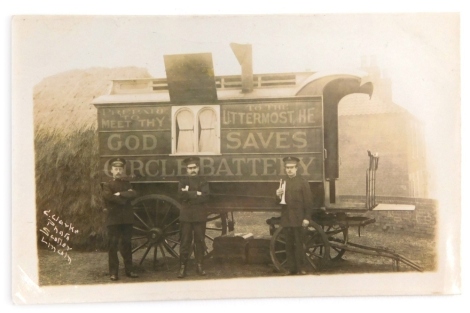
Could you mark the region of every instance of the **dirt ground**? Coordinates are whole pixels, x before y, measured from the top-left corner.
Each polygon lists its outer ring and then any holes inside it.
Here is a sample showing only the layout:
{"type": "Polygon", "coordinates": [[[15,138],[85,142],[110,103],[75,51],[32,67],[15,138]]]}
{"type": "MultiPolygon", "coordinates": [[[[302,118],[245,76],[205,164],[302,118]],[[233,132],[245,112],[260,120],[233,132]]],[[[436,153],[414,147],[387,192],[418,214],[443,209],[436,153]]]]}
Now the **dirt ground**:
{"type": "MultiPolygon", "coordinates": [[[[154,268],[152,258],[148,256],[141,266],[136,266],[136,272],[141,276],[136,279],[127,278],[121,267],[120,280],[116,282],[109,281],[108,270],[107,253],[103,251],[85,252],[70,251],[69,255],[71,259],[70,265],[62,256],[48,250],[39,250],[39,285],[70,285],[124,283],[170,281],[177,280],[178,259],[168,257],[154,268]]],[[[361,238],[357,233],[357,229],[350,229],[350,242],[376,247],[385,247],[394,251],[417,263],[426,271],[435,271],[435,262],[437,258],[435,249],[436,243],[434,238],[413,236],[408,234],[402,234],[379,231],[371,231],[366,228],[361,230],[361,238]]],[[[222,261],[211,258],[205,261],[207,276],[201,278],[195,274],[195,267],[193,263],[189,264],[188,277],[184,280],[221,279],[280,276],[272,264],[249,264],[233,261],[222,261]]],[[[340,261],[331,261],[314,272],[313,268],[309,274],[314,275],[331,275],[349,273],[373,273],[394,272],[393,261],[383,257],[369,256],[350,252],[346,252],[340,261]]],[[[270,216],[265,213],[237,213],[235,229],[237,233],[252,233],[256,237],[269,235],[269,229],[265,222],[270,216]]],[[[409,267],[402,265],[399,271],[413,271],[409,267]]],[[[134,257],[134,263],[138,265],[138,260],[134,257]]]]}

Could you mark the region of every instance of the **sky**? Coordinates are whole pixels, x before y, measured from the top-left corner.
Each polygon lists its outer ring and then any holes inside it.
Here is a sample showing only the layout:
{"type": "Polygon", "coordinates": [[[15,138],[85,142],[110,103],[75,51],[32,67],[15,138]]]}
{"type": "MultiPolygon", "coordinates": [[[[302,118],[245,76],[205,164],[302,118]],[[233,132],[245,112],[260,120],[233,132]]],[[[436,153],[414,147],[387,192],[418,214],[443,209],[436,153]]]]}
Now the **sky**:
{"type": "MultiPolygon", "coordinates": [[[[296,1],[273,2],[268,6],[257,6],[249,1],[237,1],[231,8],[218,4],[207,5],[201,1],[190,3],[179,1],[165,7],[147,8],[149,2],[135,0],[123,6],[114,1],[110,4],[98,5],[96,1],[83,1],[65,4],[59,1],[38,4],[33,1],[18,0],[4,18],[4,24],[9,23],[10,15],[33,14],[79,14],[134,15],[157,14],[174,16],[157,18],[148,16],[106,17],[51,17],[46,20],[28,16],[26,20],[16,17],[10,26],[11,38],[7,36],[3,42],[11,41],[11,49],[6,58],[11,76],[2,87],[8,86],[11,78],[12,112],[7,112],[1,116],[12,116],[11,122],[6,121],[2,124],[9,127],[12,134],[12,151],[22,163],[12,162],[13,171],[19,166],[29,172],[34,172],[30,146],[20,144],[22,139],[32,135],[32,87],[46,77],[69,70],[102,67],[136,66],[147,68],[152,76],[164,78],[163,54],[212,52],[215,75],[240,74],[240,68],[229,46],[231,42],[253,44],[253,67],[255,73],[334,70],[359,68],[361,56],[375,55],[380,68],[387,71],[392,81],[393,100],[425,122],[429,164],[437,184],[431,192],[436,199],[450,207],[460,206],[459,177],[466,164],[461,165],[460,142],[460,116],[467,90],[461,89],[460,75],[463,68],[465,51],[460,42],[466,21],[467,15],[460,1],[427,1],[425,8],[413,1],[394,1],[377,7],[377,1],[365,1],[343,2],[329,1],[330,5],[301,5],[296,1]],[[225,16],[221,19],[220,14],[246,14],[245,17],[225,16]],[[394,14],[390,12],[424,12],[428,13],[394,14]],[[441,12],[459,12],[463,13],[459,21],[458,15],[441,12]],[[268,13],[286,16],[260,16],[268,13]],[[208,14],[212,17],[201,17],[208,14]]],[[[3,95],[10,95],[6,88],[3,95]]],[[[462,129],[468,127],[463,122],[462,129]]]]}
{"type": "Polygon", "coordinates": [[[434,93],[447,91],[434,89],[436,85],[448,88],[447,79],[459,72],[459,19],[457,14],[423,14],[333,14],[313,15],[200,17],[83,17],[15,18],[13,24],[14,48],[25,52],[18,67],[27,69],[29,78],[35,83],[50,75],[76,68],[134,66],[147,68],[153,77],[165,77],[163,55],[170,54],[212,52],[216,75],[239,74],[240,68],[229,46],[231,42],[253,44],[253,68],[255,73],[286,72],[311,70],[315,71],[359,68],[361,56],[376,56],[378,65],[392,77],[394,101],[419,115],[423,112],[419,102],[432,102],[435,98],[434,93]]]}

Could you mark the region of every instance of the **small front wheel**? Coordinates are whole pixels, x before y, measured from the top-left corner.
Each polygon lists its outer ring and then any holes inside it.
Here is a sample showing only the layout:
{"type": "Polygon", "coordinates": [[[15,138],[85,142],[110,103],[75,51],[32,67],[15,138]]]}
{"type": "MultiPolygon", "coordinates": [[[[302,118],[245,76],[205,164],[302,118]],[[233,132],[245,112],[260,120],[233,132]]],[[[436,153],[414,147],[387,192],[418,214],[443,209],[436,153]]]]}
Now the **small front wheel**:
{"type": "MultiPolygon", "coordinates": [[[[318,270],[321,265],[330,260],[330,247],[327,236],[319,225],[311,221],[309,226],[303,230],[303,240],[305,255],[308,263],[314,270],[318,270]]],[[[270,253],[272,261],[278,272],[285,273],[288,271],[287,264],[287,257],[285,235],[285,228],[279,226],[274,233],[270,243],[270,253]]]]}

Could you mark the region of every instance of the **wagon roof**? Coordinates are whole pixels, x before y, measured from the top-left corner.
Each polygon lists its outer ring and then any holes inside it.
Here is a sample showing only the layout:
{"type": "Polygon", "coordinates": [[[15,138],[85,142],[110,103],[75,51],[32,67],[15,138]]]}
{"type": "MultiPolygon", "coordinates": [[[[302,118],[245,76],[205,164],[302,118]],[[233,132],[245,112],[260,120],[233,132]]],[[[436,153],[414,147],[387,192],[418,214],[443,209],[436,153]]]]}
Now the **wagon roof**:
{"type": "MultiPolygon", "coordinates": [[[[215,81],[218,100],[241,99],[290,97],[295,96],[298,86],[314,73],[311,72],[298,72],[294,73],[258,74],[253,75],[254,87],[253,91],[249,93],[241,93],[241,75],[216,76],[215,81]]],[[[113,83],[107,95],[101,96],[93,100],[92,104],[134,103],[141,103],[170,102],[170,97],[166,78],[150,78],[148,79],[137,79],[113,80],[113,83]]]]}
{"type": "MultiPolygon", "coordinates": [[[[217,90],[217,96],[218,100],[242,99],[263,98],[270,98],[291,97],[295,96],[296,87],[292,87],[263,89],[258,89],[246,94],[245,93],[241,93],[239,89],[227,90],[217,90]]],[[[101,96],[93,100],[92,104],[102,104],[125,103],[150,103],[161,102],[165,103],[170,102],[170,97],[168,92],[160,92],[156,93],[130,94],[114,94],[101,96]]]]}

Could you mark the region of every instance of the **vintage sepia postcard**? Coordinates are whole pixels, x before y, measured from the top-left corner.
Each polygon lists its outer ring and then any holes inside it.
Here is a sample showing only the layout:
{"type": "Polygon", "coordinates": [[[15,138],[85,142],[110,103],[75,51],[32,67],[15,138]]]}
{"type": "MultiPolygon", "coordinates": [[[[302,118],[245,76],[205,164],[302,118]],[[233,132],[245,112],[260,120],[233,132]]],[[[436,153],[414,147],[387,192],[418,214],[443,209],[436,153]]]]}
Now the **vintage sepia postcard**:
{"type": "Polygon", "coordinates": [[[460,17],[458,13],[378,13],[366,14],[123,16],[24,15],[12,17],[13,206],[12,211],[12,299],[19,304],[122,302],[169,300],[459,294],[460,286],[460,17]]]}

